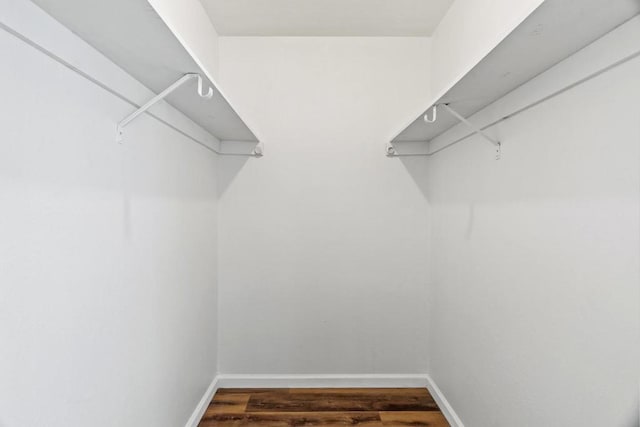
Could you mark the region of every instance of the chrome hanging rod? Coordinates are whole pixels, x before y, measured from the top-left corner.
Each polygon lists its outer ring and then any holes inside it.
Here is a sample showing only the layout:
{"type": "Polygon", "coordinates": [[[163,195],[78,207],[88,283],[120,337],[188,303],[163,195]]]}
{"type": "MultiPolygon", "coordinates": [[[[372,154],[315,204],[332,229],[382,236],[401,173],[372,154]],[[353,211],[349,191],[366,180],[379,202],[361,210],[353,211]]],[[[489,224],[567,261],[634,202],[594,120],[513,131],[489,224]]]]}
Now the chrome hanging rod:
{"type": "MultiPolygon", "coordinates": [[[[136,108],[141,108],[141,106],[126,96],[85,72],[79,69],[53,52],[42,46],[18,31],[2,22],[0,22],[0,29],[14,37],[70,70],[114,96],[136,108]]],[[[259,144],[251,154],[231,153],[224,153],[217,150],[205,143],[195,138],[169,122],[149,111],[145,112],[159,122],[163,124],[206,149],[218,155],[225,156],[262,157],[262,148],[259,144]]],[[[198,94],[203,94],[201,84],[199,81],[198,94]]]]}
{"type": "MultiPolygon", "coordinates": [[[[455,145],[478,133],[477,131],[483,132],[488,129],[506,120],[514,117],[557,96],[558,96],[599,76],[640,56],[640,50],[635,52],[578,80],[559,89],[537,100],[522,107],[515,111],[500,118],[481,127],[475,128],[477,130],[469,133],[431,152],[425,153],[411,153],[403,154],[397,153],[393,145],[388,144],[386,149],[388,157],[430,157],[455,145]]],[[[443,105],[449,108],[449,112],[454,111],[446,104],[436,104],[431,108],[435,108],[439,105],[443,105]]],[[[425,122],[432,122],[428,117],[424,117],[425,122]]],[[[435,119],[435,110],[433,110],[433,119],[435,119]]],[[[431,142],[431,140],[420,142],[431,142]]],[[[501,148],[500,144],[497,148],[501,148]]]]}

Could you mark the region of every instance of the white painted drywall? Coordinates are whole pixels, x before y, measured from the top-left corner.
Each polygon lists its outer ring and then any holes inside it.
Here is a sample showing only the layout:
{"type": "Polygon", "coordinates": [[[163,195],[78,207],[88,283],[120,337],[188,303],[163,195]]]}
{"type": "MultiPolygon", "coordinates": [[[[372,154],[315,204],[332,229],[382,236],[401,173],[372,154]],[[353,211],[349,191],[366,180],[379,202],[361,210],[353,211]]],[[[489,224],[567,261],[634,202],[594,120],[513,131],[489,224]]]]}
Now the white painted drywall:
{"type": "Polygon", "coordinates": [[[201,0],[220,36],[284,36],[288,37],[301,36],[430,36],[454,0],[395,0],[391,2],[386,0],[307,0],[303,2],[296,0],[239,0],[235,1],[219,0],[201,0]]]}
{"type": "Polygon", "coordinates": [[[470,70],[545,0],[495,0],[491,1],[481,0],[455,0],[433,34],[432,46],[431,91],[435,99],[441,96],[470,70]]]}
{"type": "Polygon", "coordinates": [[[426,372],[428,206],[421,191],[402,164],[384,156],[384,145],[396,123],[428,97],[429,38],[220,38],[220,81],[262,137],[268,150],[262,160],[226,159],[220,164],[219,237],[220,250],[219,299],[220,372],[227,374],[330,374],[421,373],[426,372]]]}
{"type": "MultiPolygon", "coordinates": [[[[127,128],[123,146],[115,142],[115,123],[134,109],[130,105],[0,29],[0,51],[11,60],[0,66],[0,210],[0,425],[4,427],[136,426],[184,426],[216,373],[216,158],[208,151],[148,116],[142,116],[127,128]]],[[[138,101],[150,98],[150,92],[27,1],[7,0],[0,2],[0,20],[40,40],[60,56],[138,101]]],[[[165,104],[155,112],[195,135],[204,132],[165,104]]]]}
{"type": "MultiPolygon", "coordinates": [[[[638,426],[638,384],[640,293],[640,109],[636,106],[640,95],[640,57],[489,129],[503,144],[502,161],[493,160],[493,147],[475,136],[433,157],[427,167],[430,174],[425,182],[432,215],[430,338],[430,374],[465,424],[473,427],[638,426]]],[[[631,22],[471,118],[478,125],[486,124],[582,76],[589,69],[595,70],[638,49],[640,17],[631,22]]],[[[434,142],[434,149],[454,139],[463,131],[455,129],[434,142]]]]}

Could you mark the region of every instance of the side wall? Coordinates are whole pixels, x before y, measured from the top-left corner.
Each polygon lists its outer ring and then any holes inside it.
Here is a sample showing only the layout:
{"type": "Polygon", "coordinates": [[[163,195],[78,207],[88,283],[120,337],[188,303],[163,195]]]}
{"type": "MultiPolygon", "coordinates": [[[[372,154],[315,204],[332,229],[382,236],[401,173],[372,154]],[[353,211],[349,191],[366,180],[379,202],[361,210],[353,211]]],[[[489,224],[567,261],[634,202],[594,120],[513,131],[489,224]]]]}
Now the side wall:
{"type": "MultiPolygon", "coordinates": [[[[184,425],[216,373],[216,270],[217,246],[216,157],[211,153],[147,115],[128,126],[123,145],[115,141],[115,124],[134,109],[131,105],[74,72],[0,28],[0,50],[7,59],[0,68],[0,207],[0,425],[63,427],[88,425],[110,427],[174,427],[184,425]]],[[[150,97],[150,92],[29,2],[4,0],[0,4],[0,20],[55,50],[58,55],[140,103],[150,97]]],[[[165,104],[155,112],[198,138],[203,131],[165,104]]]]}
{"type": "MultiPolygon", "coordinates": [[[[638,426],[638,382],[640,295],[640,108],[640,58],[636,58],[488,130],[503,142],[502,160],[494,161],[494,147],[474,136],[433,157],[428,164],[428,195],[432,212],[432,238],[431,375],[465,424],[473,427],[638,426]]],[[[640,18],[635,19],[474,116],[470,119],[481,126],[557,89],[638,49],[640,18]]],[[[433,150],[460,135],[461,129],[455,129],[434,142],[433,150]]]]}
{"type": "Polygon", "coordinates": [[[346,374],[425,373],[427,368],[428,208],[425,197],[401,163],[383,155],[389,129],[429,96],[429,38],[225,38],[220,39],[220,81],[262,137],[266,147],[266,156],[258,161],[226,158],[221,164],[220,195],[220,371],[226,374],[346,374]]]}

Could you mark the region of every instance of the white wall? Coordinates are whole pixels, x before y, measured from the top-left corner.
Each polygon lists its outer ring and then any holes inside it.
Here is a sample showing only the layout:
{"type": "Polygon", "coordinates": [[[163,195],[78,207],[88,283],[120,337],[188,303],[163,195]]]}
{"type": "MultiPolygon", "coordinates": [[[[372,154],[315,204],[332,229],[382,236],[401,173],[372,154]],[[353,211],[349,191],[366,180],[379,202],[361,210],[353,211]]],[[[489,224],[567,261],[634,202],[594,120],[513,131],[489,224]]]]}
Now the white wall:
{"type": "MultiPolygon", "coordinates": [[[[0,427],[136,426],[183,426],[216,373],[216,158],[207,150],[146,115],[127,127],[124,145],[115,142],[115,123],[133,110],[132,106],[73,72],[4,31],[0,30],[0,49],[7,60],[0,68],[0,211],[0,427]]],[[[147,90],[28,2],[8,0],[0,4],[1,21],[27,33],[82,69],[121,89],[130,88],[125,94],[140,102],[151,95],[147,90]]],[[[166,105],[155,111],[190,132],[204,132],[166,105]]]]}
{"type": "Polygon", "coordinates": [[[421,373],[426,371],[428,206],[421,191],[400,162],[384,157],[384,146],[394,125],[428,97],[429,38],[220,38],[220,81],[248,120],[261,135],[267,149],[264,159],[226,159],[221,163],[220,186],[220,251],[219,300],[220,372],[246,374],[421,373]]]}
{"type": "MultiPolygon", "coordinates": [[[[269,149],[263,159],[227,158],[219,162],[207,151],[145,115],[128,129],[124,146],[114,143],[114,125],[133,107],[1,30],[0,49],[13,61],[0,69],[0,125],[4,133],[0,149],[0,384],[0,426],[113,426],[183,426],[215,373],[217,340],[220,372],[250,374],[430,373],[467,426],[637,426],[640,294],[639,112],[638,59],[501,124],[496,131],[504,144],[503,160],[494,162],[492,148],[473,137],[432,159],[387,159],[382,151],[398,121],[431,99],[429,38],[220,38],[220,80],[248,121],[255,124],[269,149]]],[[[9,16],[66,60],[142,102],[149,92],[27,2],[6,0],[0,4],[3,23],[9,16]]],[[[202,139],[202,130],[165,104],[157,113],[202,139]]],[[[617,49],[615,44],[585,56],[548,81],[555,81],[617,49]]],[[[540,90],[542,76],[500,102],[528,99],[540,90]]],[[[434,144],[441,144],[461,130],[455,129],[434,144]]]]}
{"type": "MultiPolygon", "coordinates": [[[[629,62],[509,120],[489,130],[504,143],[501,161],[494,161],[493,147],[474,136],[430,159],[426,184],[432,215],[432,284],[430,350],[430,374],[467,427],[638,426],[638,380],[640,295],[638,285],[640,278],[640,110],[637,105],[640,94],[640,58],[629,62]]],[[[506,114],[515,106],[546,95],[562,80],[574,81],[588,69],[602,67],[605,58],[611,62],[638,48],[640,17],[630,23],[471,118],[480,126],[506,114]]],[[[458,128],[434,142],[434,149],[460,133],[458,128]]]]}

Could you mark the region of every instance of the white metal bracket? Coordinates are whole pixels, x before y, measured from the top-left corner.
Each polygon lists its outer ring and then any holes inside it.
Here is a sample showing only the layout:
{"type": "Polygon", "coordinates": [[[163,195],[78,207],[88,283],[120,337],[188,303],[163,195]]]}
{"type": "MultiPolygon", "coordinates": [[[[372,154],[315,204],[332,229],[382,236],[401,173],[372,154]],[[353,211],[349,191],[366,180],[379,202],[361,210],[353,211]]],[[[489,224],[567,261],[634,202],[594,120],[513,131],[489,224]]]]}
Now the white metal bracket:
{"type": "MultiPolygon", "coordinates": [[[[431,107],[431,116],[430,118],[427,111],[422,118],[427,123],[434,123],[437,118],[437,107],[441,106],[461,122],[463,123],[473,130],[473,132],[479,135],[496,147],[496,160],[501,160],[501,142],[493,138],[487,134],[480,128],[476,126],[460,114],[454,110],[446,103],[436,104],[431,107]]],[[[448,147],[450,145],[447,145],[435,151],[426,153],[415,153],[401,154],[397,152],[394,146],[390,142],[386,146],[386,155],[389,157],[399,157],[424,156],[429,157],[448,147]]]]}
{"type": "Polygon", "coordinates": [[[210,86],[206,94],[203,91],[203,80],[200,74],[194,73],[189,73],[184,75],[166,89],[154,97],[135,111],[129,115],[117,124],[116,140],[121,143],[123,142],[123,132],[125,127],[136,118],[140,115],[145,112],[155,104],[163,99],[186,82],[194,78],[197,78],[198,84],[197,94],[201,97],[207,99],[212,98],[214,91],[210,86]]]}
{"type": "Polygon", "coordinates": [[[444,103],[439,105],[443,106],[449,113],[450,113],[459,120],[466,125],[476,133],[495,146],[496,146],[496,160],[499,160],[501,157],[501,142],[493,138],[486,133],[480,128],[476,126],[460,114],[454,110],[448,105],[448,104],[444,103]]]}

